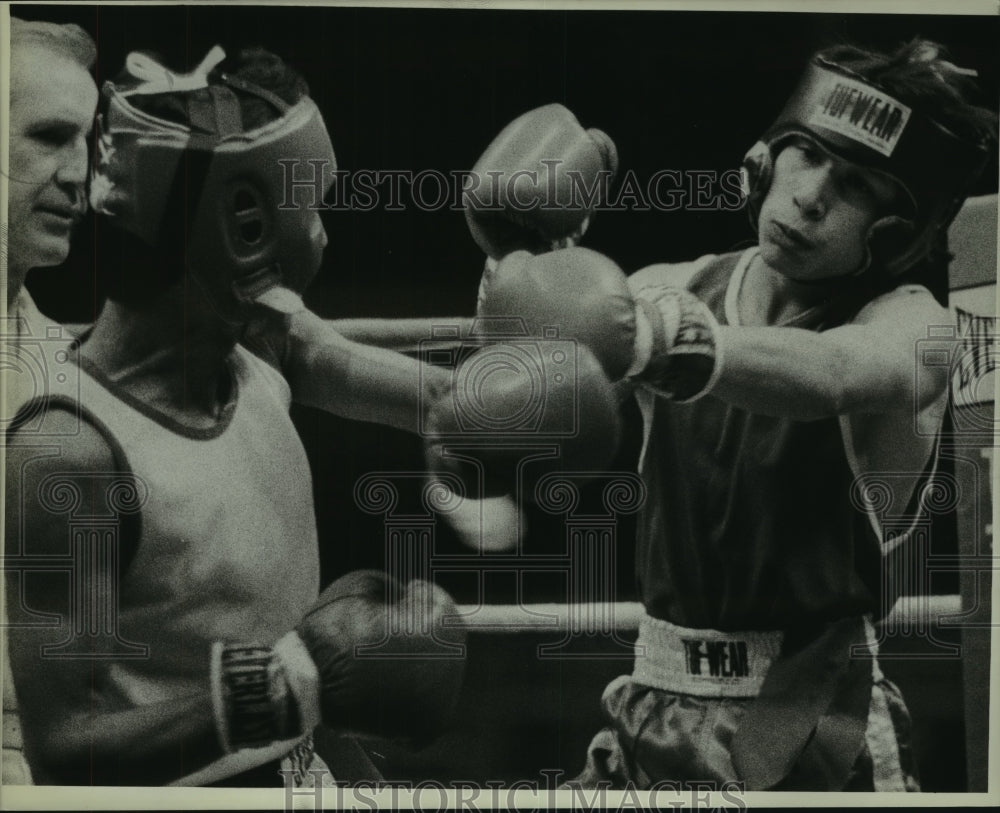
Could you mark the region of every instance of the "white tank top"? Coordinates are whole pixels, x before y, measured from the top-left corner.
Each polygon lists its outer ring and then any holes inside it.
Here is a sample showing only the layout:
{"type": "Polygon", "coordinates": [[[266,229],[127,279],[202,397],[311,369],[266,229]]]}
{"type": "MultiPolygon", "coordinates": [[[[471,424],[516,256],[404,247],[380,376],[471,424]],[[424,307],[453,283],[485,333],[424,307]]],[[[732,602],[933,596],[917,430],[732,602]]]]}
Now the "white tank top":
{"type": "MultiPolygon", "coordinates": [[[[209,691],[209,653],[213,640],[232,640],[270,645],[296,625],[319,595],[319,563],[311,478],[305,451],[289,416],[290,390],[280,373],[238,345],[229,359],[233,385],[229,406],[216,428],[200,431],[181,426],[119,389],[90,364],[82,361],[81,402],[96,424],[115,439],[128,466],[145,487],[138,546],[123,573],[119,594],[119,635],[125,642],[149,646],[148,658],[97,661],[99,696],[87,712],[91,714],[156,703],[209,691]]],[[[239,770],[274,757],[265,748],[257,761],[244,751],[239,770]]],[[[221,770],[223,776],[237,769],[221,770]]]]}
{"type": "Polygon", "coordinates": [[[310,472],[304,449],[289,416],[290,394],[287,383],[274,369],[239,346],[229,358],[235,386],[227,413],[214,429],[199,431],[181,427],[114,388],[106,379],[96,383],[93,368],[85,364],[81,389],[83,403],[115,437],[133,473],[143,480],[148,496],[141,510],[140,543],[121,583],[119,629],[126,640],[151,646],[149,660],[117,663],[112,675],[121,691],[136,703],[155,702],[206,676],[209,648],[214,640],[235,640],[269,645],[295,626],[319,594],[318,552],[310,472]]]}

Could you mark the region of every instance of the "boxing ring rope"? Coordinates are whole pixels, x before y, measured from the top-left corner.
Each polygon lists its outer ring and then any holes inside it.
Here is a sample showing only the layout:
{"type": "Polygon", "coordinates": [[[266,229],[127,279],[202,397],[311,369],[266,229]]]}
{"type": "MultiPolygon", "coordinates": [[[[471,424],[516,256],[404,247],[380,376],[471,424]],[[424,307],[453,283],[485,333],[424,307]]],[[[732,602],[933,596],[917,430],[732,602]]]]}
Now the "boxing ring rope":
{"type": "MultiPolygon", "coordinates": [[[[597,618],[610,620],[614,631],[624,633],[635,632],[643,615],[643,606],[637,602],[616,602],[609,604],[575,604],[541,603],[518,605],[459,605],[458,612],[471,632],[493,634],[514,634],[530,632],[568,632],[574,629],[578,618],[597,618]]],[[[962,610],[960,595],[902,596],[889,614],[878,625],[891,630],[904,630],[935,625],[948,626],[960,626],[962,610]]]]}

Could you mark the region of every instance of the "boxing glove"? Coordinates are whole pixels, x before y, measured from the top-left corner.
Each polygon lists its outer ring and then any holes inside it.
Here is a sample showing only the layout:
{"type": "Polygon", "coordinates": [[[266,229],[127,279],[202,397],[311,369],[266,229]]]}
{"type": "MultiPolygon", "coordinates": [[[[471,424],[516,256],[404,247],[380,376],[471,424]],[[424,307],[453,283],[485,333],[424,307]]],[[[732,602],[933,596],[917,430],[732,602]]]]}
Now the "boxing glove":
{"type": "Polygon", "coordinates": [[[405,585],[380,571],[357,571],[342,577],[327,587],[296,629],[317,666],[320,680],[320,706],[324,724],[330,727],[423,743],[433,738],[448,726],[457,701],[464,673],[464,632],[453,601],[445,590],[424,580],[414,580],[405,585]]]}
{"type": "Polygon", "coordinates": [[[515,250],[521,249],[537,253],[573,243],[581,237],[617,170],[618,162],[615,144],[604,132],[594,129],[584,130],[571,112],[561,104],[549,104],[526,113],[514,120],[497,136],[474,166],[463,193],[463,202],[467,224],[476,243],[491,258],[498,259],[515,250]]]}
{"type": "Polygon", "coordinates": [[[468,497],[487,498],[513,493],[520,487],[523,496],[532,497],[531,481],[551,470],[594,472],[604,470],[617,451],[621,433],[621,423],[615,391],[593,354],[583,345],[568,341],[543,339],[485,345],[460,363],[455,369],[450,389],[431,406],[426,425],[425,446],[428,470],[457,475],[468,497]]]}
{"type": "Polygon", "coordinates": [[[636,335],[636,312],[626,276],[611,259],[595,251],[580,247],[573,247],[538,255],[522,251],[511,253],[483,274],[477,306],[477,317],[518,319],[530,336],[556,335],[561,339],[580,342],[594,353],[607,376],[613,381],[621,380],[632,365],[636,335]]]}
{"type": "Polygon", "coordinates": [[[633,283],[610,258],[586,248],[574,247],[537,255],[516,251],[484,271],[477,308],[477,316],[518,321],[529,336],[554,335],[586,345],[595,355],[609,379],[616,382],[627,377],[663,396],[680,401],[691,400],[709,390],[720,368],[716,321],[709,310],[695,295],[682,288],[644,282],[633,283]]]}
{"type": "Polygon", "coordinates": [[[212,692],[217,730],[226,753],[308,734],[320,722],[331,728],[422,744],[445,728],[455,705],[464,673],[464,628],[459,624],[454,603],[445,590],[417,579],[406,585],[378,571],[354,571],[329,585],[296,627],[270,647],[217,641],[212,650],[212,692]]]}

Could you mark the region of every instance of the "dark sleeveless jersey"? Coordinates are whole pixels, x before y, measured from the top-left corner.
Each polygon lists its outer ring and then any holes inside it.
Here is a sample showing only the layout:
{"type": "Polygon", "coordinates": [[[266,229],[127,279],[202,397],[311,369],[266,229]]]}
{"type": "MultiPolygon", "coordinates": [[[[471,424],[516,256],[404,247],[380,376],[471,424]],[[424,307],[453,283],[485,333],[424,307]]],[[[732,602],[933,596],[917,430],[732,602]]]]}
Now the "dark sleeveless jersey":
{"type": "MultiPolygon", "coordinates": [[[[877,616],[883,604],[882,550],[870,517],[852,505],[851,491],[854,480],[838,417],[806,421],[758,415],[728,405],[710,395],[687,405],[639,392],[647,433],[640,470],[649,493],[638,526],[637,568],[642,600],[649,614],[682,626],[725,630],[786,629],[871,613],[877,616]]],[[[717,256],[697,272],[687,286],[707,304],[721,323],[726,324],[726,293],[741,254],[717,256]]],[[[819,331],[845,323],[865,303],[856,299],[805,312],[789,325],[819,331]]]]}

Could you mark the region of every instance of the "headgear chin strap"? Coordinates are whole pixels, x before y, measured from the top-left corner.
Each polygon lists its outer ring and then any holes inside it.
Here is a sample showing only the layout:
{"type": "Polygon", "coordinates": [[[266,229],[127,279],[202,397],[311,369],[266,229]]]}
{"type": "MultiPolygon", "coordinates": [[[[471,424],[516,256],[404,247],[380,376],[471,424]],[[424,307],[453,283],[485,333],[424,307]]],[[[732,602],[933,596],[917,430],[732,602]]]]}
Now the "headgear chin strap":
{"type": "Polygon", "coordinates": [[[130,54],[126,66],[137,82],[124,87],[108,81],[102,90],[108,105],[98,122],[99,141],[91,176],[91,204],[97,212],[112,218],[116,225],[151,246],[159,245],[166,208],[182,170],[182,181],[196,184],[195,194],[188,193],[186,249],[189,268],[223,313],[255,303],[287,313],[302,309],[301,292],[319,266],[326,239],[316,214],[333,182],[336,165],[332,146],[319,109],[308,97],[291,106],[272,93],[242,79],[221,74],[217,84],[209,84],[208,75],[226,55],[217,45],[192,73],[177,76],[142,54],[130,54]],[[243,131],[240,105],[234,89],[259,97],[276,108],[280,117],[253,130],[243,131]],[[131,103],[134,97],[158,95],[183,111],[184,124],[147,113],[131,103]],[[309,164],[314,174],[314,182],[303,183],[295,170],[300,162],[309,164]]]}
{"type": "Polygon", "coordinates": [[[755,228],[762,203],[770,187],[773,162],[780,149],[795,136],[806,137],[834,155],[883,174],[895,181],[905,194],[901,212],[878,219],[868,234],[868,253],[890,276],[902,273],[926,256],[949,226],[988,159],[987,144],[961,138],[918,110],[901,102],[879,86],[844,67],[816,56],[778,118],[745,156],[742,169],[744,189],[755,228]]]}

